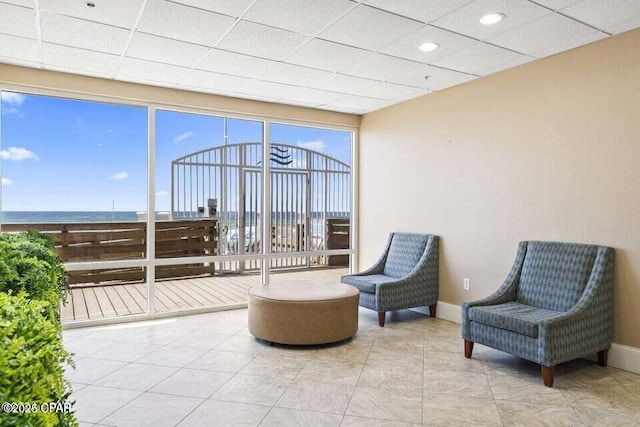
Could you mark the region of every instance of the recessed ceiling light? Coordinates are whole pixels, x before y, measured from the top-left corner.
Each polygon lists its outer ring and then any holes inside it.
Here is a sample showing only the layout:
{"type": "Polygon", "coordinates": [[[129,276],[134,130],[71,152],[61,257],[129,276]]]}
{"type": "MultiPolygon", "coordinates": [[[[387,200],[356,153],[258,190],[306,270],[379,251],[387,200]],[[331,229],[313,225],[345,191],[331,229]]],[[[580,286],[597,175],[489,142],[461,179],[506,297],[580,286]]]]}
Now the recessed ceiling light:
{"type": "Polygon", "coordinates": [[[435,50],[440,46],[438,43],[432,42],[424,42],[426,43],[422,43],[418,48],[420,50],[424,52],[430,52],[435,50]]]}
{"type": "Polygon", "coordinates": [[[501,13],[492,13],[482,16],[479,20],[479,22],[484,25],[492,25],[496,24],[501,21],[505,18],[505,15],[501,13]]]}

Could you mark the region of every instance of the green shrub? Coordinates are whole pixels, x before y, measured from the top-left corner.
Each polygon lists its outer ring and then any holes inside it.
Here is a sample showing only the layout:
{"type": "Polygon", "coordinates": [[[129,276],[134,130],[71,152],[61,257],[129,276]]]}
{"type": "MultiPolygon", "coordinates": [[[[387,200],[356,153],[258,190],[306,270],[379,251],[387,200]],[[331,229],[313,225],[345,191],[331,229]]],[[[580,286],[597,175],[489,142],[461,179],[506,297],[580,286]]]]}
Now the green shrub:
{"type": "MultiPolygon", "coordinates": [[[[27,404],[38,404],[52,402],[65,402],[70,396],[70,387],[64,378],[63,366],[72,363],[69,353],[63,348],[58,321],[47,316],[48,302],[44,301],[32,300],[24,293],[13,295],[0,292],[0,402],[11,402],[27,404]]],[[[77,422],[72,412],[32,413],[8,413],[0,411],[0,426],[76,426],[77,422]]]]}
{"type": "Polygon", "coordinates": [[[23,291],[29,294],[30,298],[48,302],[48,318],[57,318],[60,300],[66,300],[67,281],[66,270],[50,240],[46,236],[33,232],[27,232],[18,234],[12,234],[0,233],[0,291],[4,292],[11,291],[15,293],[23,291]]]}

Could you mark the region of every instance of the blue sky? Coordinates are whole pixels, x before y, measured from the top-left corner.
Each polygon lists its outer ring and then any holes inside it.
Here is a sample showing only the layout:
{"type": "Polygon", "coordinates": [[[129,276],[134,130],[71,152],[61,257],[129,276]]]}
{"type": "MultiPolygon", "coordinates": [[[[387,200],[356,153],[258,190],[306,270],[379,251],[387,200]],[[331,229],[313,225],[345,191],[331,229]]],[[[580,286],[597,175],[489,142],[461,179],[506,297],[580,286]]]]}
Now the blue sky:
{"type": "MultiPolygon", "coordinates": [[[[0,121],[0,160],[2,180],[2,210],[7,211],[111,211],[113,202],[117,211],[146,211],[147,135],[147,111],[143,108],[3,92],[0,121]]],[[[170,174],[171,160],[195,151],[224,143],[224,120],[218,117],[163,111],[158,111],[156,121],[156,210],[169,210],[170,174]]],[[[272,141],[316,150],[350,164],[350,133],[329,130],[274,124],[271,129],[272,141]]],[[[229,119],[227,127],[229,143],[255,141],[262,139],[262,122],[229,119]]]]}

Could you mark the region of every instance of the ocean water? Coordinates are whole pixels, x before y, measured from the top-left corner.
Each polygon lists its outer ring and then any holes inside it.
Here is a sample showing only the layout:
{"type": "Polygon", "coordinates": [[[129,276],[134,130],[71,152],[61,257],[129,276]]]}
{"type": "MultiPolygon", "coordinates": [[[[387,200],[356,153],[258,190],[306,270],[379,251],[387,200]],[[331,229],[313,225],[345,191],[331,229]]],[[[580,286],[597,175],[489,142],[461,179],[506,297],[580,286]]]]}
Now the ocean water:
{"type": "Polygon", "coordinates": [[[74,223],[97,222],[104,222],[137,221],[137,216],[135,211],[43,211],[4,211],[2,214],[2,223],[64,223],[69,222],[74,223]]]}

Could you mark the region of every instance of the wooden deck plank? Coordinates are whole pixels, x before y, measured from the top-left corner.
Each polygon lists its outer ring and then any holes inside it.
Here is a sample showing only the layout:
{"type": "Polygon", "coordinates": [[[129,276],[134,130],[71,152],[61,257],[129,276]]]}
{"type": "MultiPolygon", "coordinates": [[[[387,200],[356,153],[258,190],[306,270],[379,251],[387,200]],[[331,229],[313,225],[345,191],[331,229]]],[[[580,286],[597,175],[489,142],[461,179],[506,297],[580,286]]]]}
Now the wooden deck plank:
{"type": "Polygon", "coordinates": [[[62,322],[69,321],[74,319],[73,309],[74,309],[72,292],[68,292],[67,297],[65,303],[62,303],[60,309],[60,317],[62,322]]]}
{"type": "Polygon", "coordinates": [[[112,317],[116,315],[116,311],[107,295],[105,291],[105,287],[95,287],[94,291],[103,314],[103,317],[112,317]]]}
{"type": "Polygon", "coordinates": [[[86,288],[81,290],[83,294],[87,308],[88,314],[91,319],[97,318],[101,318],[103,315],[99,304],[93,288],[86,288]]]}
{"type": "MultiPolygon", "coordinates": [[[[260,276],[252,273],[241,275],[230,275],[158,281],[156,285],[154,307],[154,312],[163,312],[188,308],[220,306],[247,302],[249,288],[259,285],[260,276]]],[[[143,313],[146,308],[147,284],[115,284],[107,286],[94,286],[72,289],[69,293],[67,306],[61,308],[61,317],[63,321],[97,319],[132,314],[143,313]]],[[[294,271],[287,270],[271,272],[271,283],[279,283],[290,280],[325,282],[338,282],[340,275],[348,273],[347,268],[314,268],[294,271]]]]}

